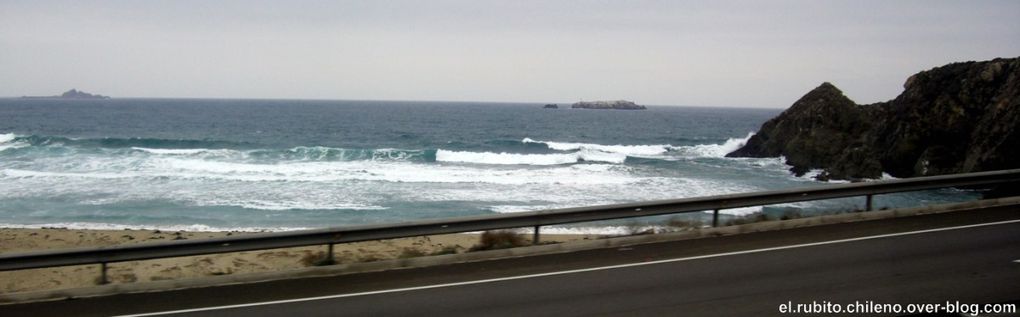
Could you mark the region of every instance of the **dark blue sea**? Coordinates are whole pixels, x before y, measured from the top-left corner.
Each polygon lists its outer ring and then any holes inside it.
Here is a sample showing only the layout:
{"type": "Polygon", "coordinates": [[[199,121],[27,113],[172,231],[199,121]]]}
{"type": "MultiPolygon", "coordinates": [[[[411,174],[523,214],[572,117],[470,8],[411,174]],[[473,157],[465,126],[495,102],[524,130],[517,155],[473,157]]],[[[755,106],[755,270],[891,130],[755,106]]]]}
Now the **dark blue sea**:
{"type": "MultiPolygon", "coordinates": [[[[156,99],[79,100],[1,99],[0,104],[0,227],[153,228],[172,230],[284,230],[408,221],[417,219],[490,214],[700,196],[828,184],[790,175],[781,158],[757,159],[724,158],[781,109],[714,108],[653,106],[644,111],[543,109],[540,104],[441,102],[156,99]]],[[[757,212],[776,213],[794,210],[804,214],[844,211],[862,207],[862,198],[724,210],[726,215],[744,215],[757,212]]],[[[923,193],[877,196],[878,207],[918,205],[924,203],[973,199],[976,195],[951,189],[923,193]]],[[[654,227],[656,219],[575,225],[553,229],[563,232],[616,232],[636,222],[654,227]]]]}

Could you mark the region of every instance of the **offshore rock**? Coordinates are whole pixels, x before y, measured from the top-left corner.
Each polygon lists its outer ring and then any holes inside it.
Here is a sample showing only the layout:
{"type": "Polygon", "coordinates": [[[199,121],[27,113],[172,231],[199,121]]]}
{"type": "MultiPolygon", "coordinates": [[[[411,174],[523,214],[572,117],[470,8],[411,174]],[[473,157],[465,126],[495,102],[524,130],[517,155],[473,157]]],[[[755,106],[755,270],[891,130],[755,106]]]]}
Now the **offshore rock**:
{"type": "Polygon", "coordinates": [[[110,99],[110,97],[97,94],[91,94],[83,91],[79,91],[75,89],[72,89],[63,93],[59,98],[78,99],[110,99]]]}
{"type": "Polygon", "coordinates": [[[1011,58],[980,62],[953,63],[916,74],[907,79],[903,93],[893,100],[869,105],[857,105],[831,84],[824,83],[807,94],[778,116],[766,122],[745,146],[727,155],[731,157],[768,157],[785,156],[792,172],[801,175],[811,169],[824,169],[818,179],[843,179],[878,178],[884,172],[896,177],[908,177],[1019,168],[1020,140],[1017,124],[1020,120],[1020,58],[1011,58]]]}
{"type": "Polygon", "coordinates": [[[24,96],[20,98],[27,99],[111,99],[111,97],[97,94],[92,94],[74,89],[70,89],[72,90],[67,91],[60,95],[50,96],[24,96]]]}
{"type": "Polygon", "coordinates": [[[625,100],[617,100],[613,101],[582,101],[572,104],[571,108],[592,109],[603,109],[626,110],[646,110],[645,106],[635,104],[634,102],[625,100]]]}

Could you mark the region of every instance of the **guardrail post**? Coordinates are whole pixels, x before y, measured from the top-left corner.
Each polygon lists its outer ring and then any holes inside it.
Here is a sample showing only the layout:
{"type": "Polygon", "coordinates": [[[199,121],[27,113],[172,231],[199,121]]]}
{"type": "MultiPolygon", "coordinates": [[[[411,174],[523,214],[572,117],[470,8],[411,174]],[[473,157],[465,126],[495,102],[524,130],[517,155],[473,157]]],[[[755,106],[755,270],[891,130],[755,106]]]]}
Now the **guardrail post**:
{"type": "Polygon", "coordinates": [[[533,245],[537,245],[539,242],[539,230],[540,226],[536,226],[534,227],[533,238],[533,245]]]}
{"type": "Polygon", "coordinates": [[[872,194],[868,194],[867,196],[866,194],[866,211],[872,211],[873,209],[873,196],[872,194]]]}
{"type": "Polygon", "coordinates": [[[326,257],[325,261],[330,264],[335,263],[334,252],[334,245],[333,243],[329,243],[326,257]]]}
{"type": "Polygon", "coordinates": [[[718,226],[719,218],[719,209],[714,209],[713,215],[712,226],[712,227],[716,227],[718,226]]]}
{"type": "Polygon", "coordinates": [[[106,262],[101,262],[100,265],[100,277],[98,281],[98,284],[103,285],[110,283],[109,282],[107,274],[108,267],[106,262]]]}

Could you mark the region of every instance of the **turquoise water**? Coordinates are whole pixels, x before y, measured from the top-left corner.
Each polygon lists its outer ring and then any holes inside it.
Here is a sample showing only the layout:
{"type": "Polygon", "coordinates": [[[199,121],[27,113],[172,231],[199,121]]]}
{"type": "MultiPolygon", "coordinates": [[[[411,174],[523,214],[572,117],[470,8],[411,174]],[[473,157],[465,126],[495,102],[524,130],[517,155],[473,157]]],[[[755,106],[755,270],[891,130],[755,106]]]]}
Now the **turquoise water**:
{"type": "MultiPolygon", "coordinates": [[[[617,111],[570,109],[541,109],[542,104],[347,101],[144,99],[85,100],[0,100],[0,227],[147,228],[202,230],[282,230],[407,221],[416,219],[502,213],[765,190],[826,184],[790,175],[781,159],[738,159],[722,157],[736,148],[765,121],[782,110],[653,106],[644,111],[617,111]]],[[[971,199],[976,195],[951,189],[913,194],[878,196],[878,207],[971,199]]],[[[766,213],[795,209],[807,214],[859,208],[862,198],[765,207],[766,213]]],[[[623,222],[561,227],[562,231],[610,232],[623,222]]],[[[764,210],[759,207],[723,211],[730,215],[741,215],[764,210]]]]}

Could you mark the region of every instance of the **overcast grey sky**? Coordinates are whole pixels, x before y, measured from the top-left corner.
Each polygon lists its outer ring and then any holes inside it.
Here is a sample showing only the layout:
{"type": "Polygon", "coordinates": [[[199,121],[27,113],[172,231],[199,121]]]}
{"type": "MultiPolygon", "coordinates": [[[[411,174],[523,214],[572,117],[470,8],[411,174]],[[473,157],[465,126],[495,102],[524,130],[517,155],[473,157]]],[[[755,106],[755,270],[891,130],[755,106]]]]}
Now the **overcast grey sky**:
{"type": "Polygon", "coordinates": [[[629,99],[645,105],[680,105],[785,107],[822,82],[829,80],[860,104],[895,98],[908,75],[950,62],[1020,56],[1020,1],[402,1],[0,1],[0,96],[53,95],[72,88],[119,97],[267,98],[562,102],[603,99],[629,99]]]}

